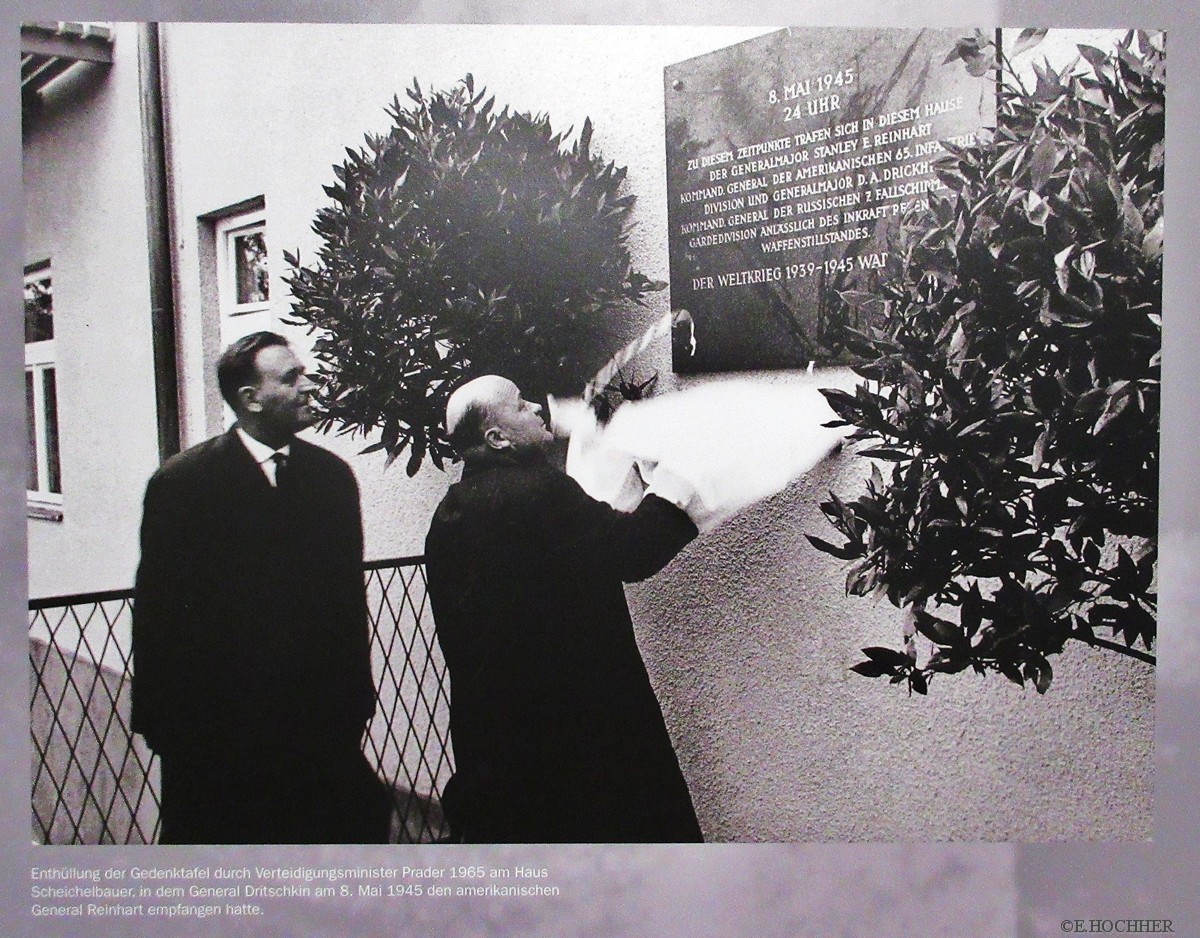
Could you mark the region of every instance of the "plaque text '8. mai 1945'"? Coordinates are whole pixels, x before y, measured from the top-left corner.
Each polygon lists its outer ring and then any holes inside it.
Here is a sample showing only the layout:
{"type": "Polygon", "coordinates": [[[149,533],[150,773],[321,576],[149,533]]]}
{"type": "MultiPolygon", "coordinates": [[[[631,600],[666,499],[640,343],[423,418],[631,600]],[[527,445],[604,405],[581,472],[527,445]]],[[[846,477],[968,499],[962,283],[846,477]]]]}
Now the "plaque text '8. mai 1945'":
{"type": "Polygon", "coordinates": [[[958,59],[944,63],[961,30],[887,30],[790,29],[667,67],[665,71],[670,254],[672,307],[691,312],[695,340],[674,346],[676,372],[798,367],[829,356],[821,341],[830,325],[829,297],[836,291],[871,291],[888,262],[888,232],[914,202],[943,187],[932,164],[943,151],[941,140],[968,146],[994,119],[994,85],[989,77],[972,77],[958,59]]]}

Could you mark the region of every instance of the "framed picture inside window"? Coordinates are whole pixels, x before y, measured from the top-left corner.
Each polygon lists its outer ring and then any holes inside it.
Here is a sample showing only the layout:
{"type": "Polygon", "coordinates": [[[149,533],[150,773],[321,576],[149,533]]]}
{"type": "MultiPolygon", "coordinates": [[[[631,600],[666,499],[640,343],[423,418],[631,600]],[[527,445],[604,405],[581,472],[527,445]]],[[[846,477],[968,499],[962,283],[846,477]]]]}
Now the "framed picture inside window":
{"type": "Polygon", "coordinates": [[[236,316],[270,309],[270,278],[265,211],[261,209],[220,219],[215,226],[218,267],[218,285],[222,315],[236,316]]]}

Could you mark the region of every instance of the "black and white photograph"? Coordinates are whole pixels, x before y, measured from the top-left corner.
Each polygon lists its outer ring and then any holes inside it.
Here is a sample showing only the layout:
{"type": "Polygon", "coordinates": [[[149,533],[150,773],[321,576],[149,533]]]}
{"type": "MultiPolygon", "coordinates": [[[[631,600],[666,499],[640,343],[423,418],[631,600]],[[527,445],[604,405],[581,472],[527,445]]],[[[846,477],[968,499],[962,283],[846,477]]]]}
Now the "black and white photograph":
{"type": "Polygon", "coordinates": [[[29,638],[20,650],[23,790],[13,906],[28,934],[146,934],[1045,935],[1104,930],[1190,933],[1186,882],[1165,874],[1194,853],[1180,786],[1196,745],[1163,734],[1194,699],[1194,515],[1182,434],[1189,333],[1170,332],[1182,285],[1164,289],[1167,176],[1178,239],[1192,191],[1166,150],[1178,34],[1136,8],[1085,27],[891,16],[822,24],[780,9],[708,25],[663,17],[392,16],[187,15],[51,20],[39,8],[19,21],[21,175],[12,203],[23,283],[24,395],[7,453],[26,486],[19,550],[29,638]]]}

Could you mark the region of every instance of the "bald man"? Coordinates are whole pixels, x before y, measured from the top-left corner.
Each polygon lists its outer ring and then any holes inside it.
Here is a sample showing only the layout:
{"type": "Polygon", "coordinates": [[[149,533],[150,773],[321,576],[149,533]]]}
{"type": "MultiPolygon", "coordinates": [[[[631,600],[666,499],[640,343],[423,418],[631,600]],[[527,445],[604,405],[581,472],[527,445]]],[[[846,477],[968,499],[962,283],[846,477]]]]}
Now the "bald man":
{"type": "Polygon", "coordinates": [[[524,400],[516,384],[496,375],[467,382],[449,398],[446,421],[449,439],[464,461],[462,480],[451,487],[434,516],[426,541],[429,592],[438,634],[451,677],[451,733],[456,769],[442,795],[453,838],[461,842],[681,842],[702,840],[693,805],[634,637],[622,584],[654,575],[697,535],[686,510],[691,493],[674,477],[654,478],[638,508],[626,514],[588,496],[575,481],[549,464],[545,454],[552,438],[536,405],[524,400]]]}

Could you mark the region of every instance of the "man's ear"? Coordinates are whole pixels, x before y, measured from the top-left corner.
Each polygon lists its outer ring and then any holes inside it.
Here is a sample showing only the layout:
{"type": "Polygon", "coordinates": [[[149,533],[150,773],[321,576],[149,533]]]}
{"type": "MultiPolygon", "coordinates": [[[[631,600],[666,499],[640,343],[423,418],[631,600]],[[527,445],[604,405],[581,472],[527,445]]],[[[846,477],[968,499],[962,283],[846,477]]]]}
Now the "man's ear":
{"type": "Polygon", "coordinates": [[[483,434],[483,438],[487,447],[498,450],[502,450],[511,446],[502,429],[498,427],[493,426],[486,429],[483,434]]]}
{"type": "Polygon", "coordinates": [[[262,410],[262,406],[257,397],[257,387],[252,385],[246,385],[238,389],[237,395],[244,412],[258,412],[262,410]]]}

